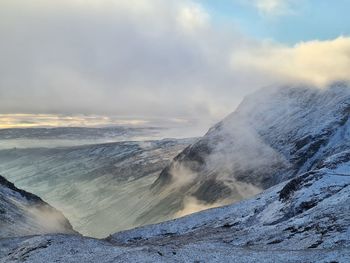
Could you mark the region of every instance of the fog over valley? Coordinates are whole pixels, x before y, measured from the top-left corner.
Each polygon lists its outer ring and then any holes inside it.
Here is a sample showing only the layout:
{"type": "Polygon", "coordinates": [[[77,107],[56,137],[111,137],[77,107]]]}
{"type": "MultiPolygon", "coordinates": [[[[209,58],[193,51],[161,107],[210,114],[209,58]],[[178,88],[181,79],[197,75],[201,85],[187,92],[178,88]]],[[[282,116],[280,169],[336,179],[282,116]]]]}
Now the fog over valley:
{"type": "Polygon", "coordinates": [[[177,262],[350,263],[350,30],[349,1],[307,0],[60,0],[0,0],[0,263],[48,263],[177,262]]]}

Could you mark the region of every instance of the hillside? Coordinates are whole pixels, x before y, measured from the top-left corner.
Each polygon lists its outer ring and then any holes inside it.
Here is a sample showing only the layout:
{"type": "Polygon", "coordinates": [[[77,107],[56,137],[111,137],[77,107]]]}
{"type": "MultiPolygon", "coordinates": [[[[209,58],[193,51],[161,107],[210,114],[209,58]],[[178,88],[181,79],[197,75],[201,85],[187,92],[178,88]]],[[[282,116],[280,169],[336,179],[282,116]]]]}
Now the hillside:
{"type": "Polygon", "coordinates": [[[0,238],[34,235],[40,234],[57,233],[75,234],[76,233],[68,221],[61,212],[52,207],[37,196],[18,188],[12,183],[6,180],[4,177],[0,176],[0,238]]]}
{"type": "Polygon", "coordinates": [[[0,172],[7,178],[23,188],[38,195],[65,214],[76,230],[85,235],[97,237],[104,237],[113,232],[127,229],[146,224],[172,219],[172,213],[168,212],[170,208],[165,208],[168,214],[153,214],[149,216],[140,216],[161,200],[163,195],[153,196],[150,187],[162,169],[168,165],[175,156],[194,140],[190,139],[177,140],[173,139],[156,141],[130,142],[123,142],[56,148],[36,148],[0,150],[0,172]]]}
{"type": "Polygon", "coordinates": [[[234,202],[253,195],[274,185],[301,174],[318,168],[326,158],[350,148],[349,129],[350,101],[350,87],[344,83],[338,83],[324,89],[302,86],[274,87],[262,89],[244,99],[237,110],[209,130],[207,134],[191,145],[178,155],[171,164],[164,169],[152,187],[156,194],[173,189],[170,198],[176,199],[174,206],[178,209],[185,209],[189,199],[194,199],[204,207],[234,202]]]}

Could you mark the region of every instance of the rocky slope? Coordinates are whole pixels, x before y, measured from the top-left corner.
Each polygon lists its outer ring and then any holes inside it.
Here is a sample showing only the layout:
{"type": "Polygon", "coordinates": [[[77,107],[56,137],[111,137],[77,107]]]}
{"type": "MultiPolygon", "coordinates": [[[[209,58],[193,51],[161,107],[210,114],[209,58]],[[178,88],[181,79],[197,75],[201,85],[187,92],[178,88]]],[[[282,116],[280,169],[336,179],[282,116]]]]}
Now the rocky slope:
{"type": "Polygon", "coordinates": [[[0,151],[0,172],[7,178],[23,188],[40,196],[46,201],[63,212],[73,225],[76,230],[83,234],[96,237],[104,237],[111,233],[146,224],[172,219],[172,213],[168,213],[170,208],[164,207],[165,216],[161,213],[145,216],[141,215],[162,199],[163,195],[152,195],[150,188],[162,169],[167,166],[176,155],[193,141],[189,139],[183,140],[168,139],[166,140],[139,142],[123,142],[60,148],[13,149],[0,151]]]}
{"type": "Polygon", "coordinates": [[[350,249],[350,151],[344,151],[343,153],[327,158],[319,169],[304,173],[288,181],[279,184],[250,199],[228,206],[208,210],[175,220],[115,234],[108,239],[115,244],[160,245],[180,245],[185,243],[208,242],[220,242],[237,247],[248,247],[253,249],[272,250],[286,249],[291,250],[302,250],[310,248],[325,249],[350,249]]]}
{"type": "Polygon", "coordinates": [[[0,176],[0,238],[52,233],[66,233],[72,234],[76,233],[72,228],[69,222],[63,215],[63,214],[43,201],[42,199],[35,195],[19,189],[13,184],[5,179],[4,177],[0,176]]]}
{"type": "Polygon", "coordinates": [[[49,259],[56,262],[198,262],[345,262],[350,261],[350,151],[326,159],[320,169],[307,172],[271,188],[251,199],[227,206],[204,211],[179,219],[115,234],[104,240],[65,235],[52,235],[0,240],[0,262],[45,262],[49,259]]]}
{"type": "Polygon", "coordinates": [[[164,169],[152,187],[156,194],[172,189],[172,194],[167,197],[174,199],[174,207],[180,209],[185,207],[189,197],[204,205],[211,205],[236,201],[259,192],[285,180],[292,178],[302,173],[315,169],[328,157],[349,148],[350,144],[349,138],[350,88],[346,83],[336,83],[325,89],[320,89],[302,86],[294,86],[274,88],[265,88],[245,98],[236,111],[210,129],[206,135],[180,153],[169,166],[164,169]]]}

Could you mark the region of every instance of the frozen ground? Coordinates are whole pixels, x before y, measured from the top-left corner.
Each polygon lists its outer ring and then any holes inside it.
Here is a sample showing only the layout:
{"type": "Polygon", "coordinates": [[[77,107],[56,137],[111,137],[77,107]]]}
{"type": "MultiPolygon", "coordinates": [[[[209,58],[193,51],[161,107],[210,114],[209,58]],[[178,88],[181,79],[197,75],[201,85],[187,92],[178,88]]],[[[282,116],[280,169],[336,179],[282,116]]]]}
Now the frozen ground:
{"type": "Polygon", "coordinates": [[[303,250],[272,250],[257,249],[246,247],[238,247],[220,242],[199,242],[177,246],[172,245],[156,246],[124,247],[116,246],[104,241],[76,236],[54,235],[56,236],[41,236],[21,238],[14,239],[0,240],[1,247],[0,251],[4,256],[0,261],[4,263],[17,262],[30,262],[35,263],[58,262],[72,263],[83,262],[97,262],[101,263],[122,262],[219,262],[230,262],[253,263],[260,262],[264,263],[283,262],[297,263],[302,262],[328,263],[333,262],[346,263],[350,261],[349,249],[341,249],[319,250],[315,249],[303,250]]]}

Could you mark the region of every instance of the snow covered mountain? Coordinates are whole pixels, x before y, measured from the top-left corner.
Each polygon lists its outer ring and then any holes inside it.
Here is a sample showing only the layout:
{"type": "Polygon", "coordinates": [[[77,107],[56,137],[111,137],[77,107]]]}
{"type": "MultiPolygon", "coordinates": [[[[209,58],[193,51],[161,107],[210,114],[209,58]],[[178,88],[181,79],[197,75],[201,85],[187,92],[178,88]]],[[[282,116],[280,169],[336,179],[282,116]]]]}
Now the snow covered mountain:
{"type": "Polygon", "coordinates": [[[22,188],[34,193],[64,213],[77,231],[85,235],[97,237],[104,237],[114,232],[127,229],[146,224],[155,223],[174,218],[167,207],[162,208],[166,213],[151,214],[147,216],[142,215],[163,199],[163,195],[153,195],[150,188],[162,169],[168,165],[175,156],[194,140],[190,139],[177,140],[173,139],[138,142],[124,142],[57,148],[12,149],[0,151],[0,172],[7,178],[22,188]]]}
{"type": "Polygon", "coordinates": [[[72,228],[69,222],[63,215],[63,214],[43,201],[42,199],[35,195],[19,189],[13,184],[5,179],[4,177],[0,176],[0,238],[20,236],[25,236],[38,234],[57,233],[63,233],[72,234],[76,233],[72,228]]]}
{"type": "Polygon", "coordinates": [[[161,173],[151,188],[153,196],[162,196],[157,205],[150,207],[147,213],[153,214],[157,211],[169,212],[201,208],[232,201],[238,202],[218,208],[214,208],[177,219],[113,234],[106,239],[100,240],[70,235],[51,235],[4,239],[0,241],[1,262],[45,262],[49,260],[60,262],[260,262],[350,262],[350,87],[343,83],[337,83],[326,89],[320,89],[298,86],[263,89],[245,99],[236,111],[211,129],[206,135],[184,150],[161,173]],[[237,201],[258,191],[263,192],[244,201],[237,201]],[[170,210],[161,210],[165,205],[170,210]]]}
{"type": "Polygon", "coordinates": [[[104,240],[100,240],[67,235],[53,235],[6,239],[0,240],[0,256],[4,256],[0,262],[35,262],[45,262],[49,259],[59,262],[223,262],[350,262],[350,150],[327,159],[319,169],[302,174],[288,181],[279,184],[248,200],[227,206],[211,209],[178,219],[115,234],[104,240]]]}
{"type": "Polygon", "coordinates": [[[221,203],[230,203],[255,194],[274,185],[303,173],[317,168],[327,158],[349,148],[350,144],[349,138],[350,88],[346,83],[336,83],[328,88],[320,89],[302,86],[294,86],[274,88],[265,88],[245,98],[236,111],[210,129],[206,135],[180,153],[169,166],[164,169],[153,186],[154,191],[158,193],[165,191],[169,188],[173,189],[172,196],[176,196],[176,206],[180,209],[186,209],[187,202],[194,199],[204,207],[221,203]]]}
{"type": "Polygon", "coordinates": [[[236,204],[204,211],[172,221],[118,233],[111,236],[109,240],[115,244],[134,244],[141,245],[152,244],[165,245],[186,243],[219,242],[232,245],[236,247],[245,247],[268,250],[301,250],[309,248],[328,249],[347,249],[350,254],[350,151],[346,151],[326,159],[320,168],[304,173],[286,182],[281,183],[248,200],[242,201],[236,204]]]}

